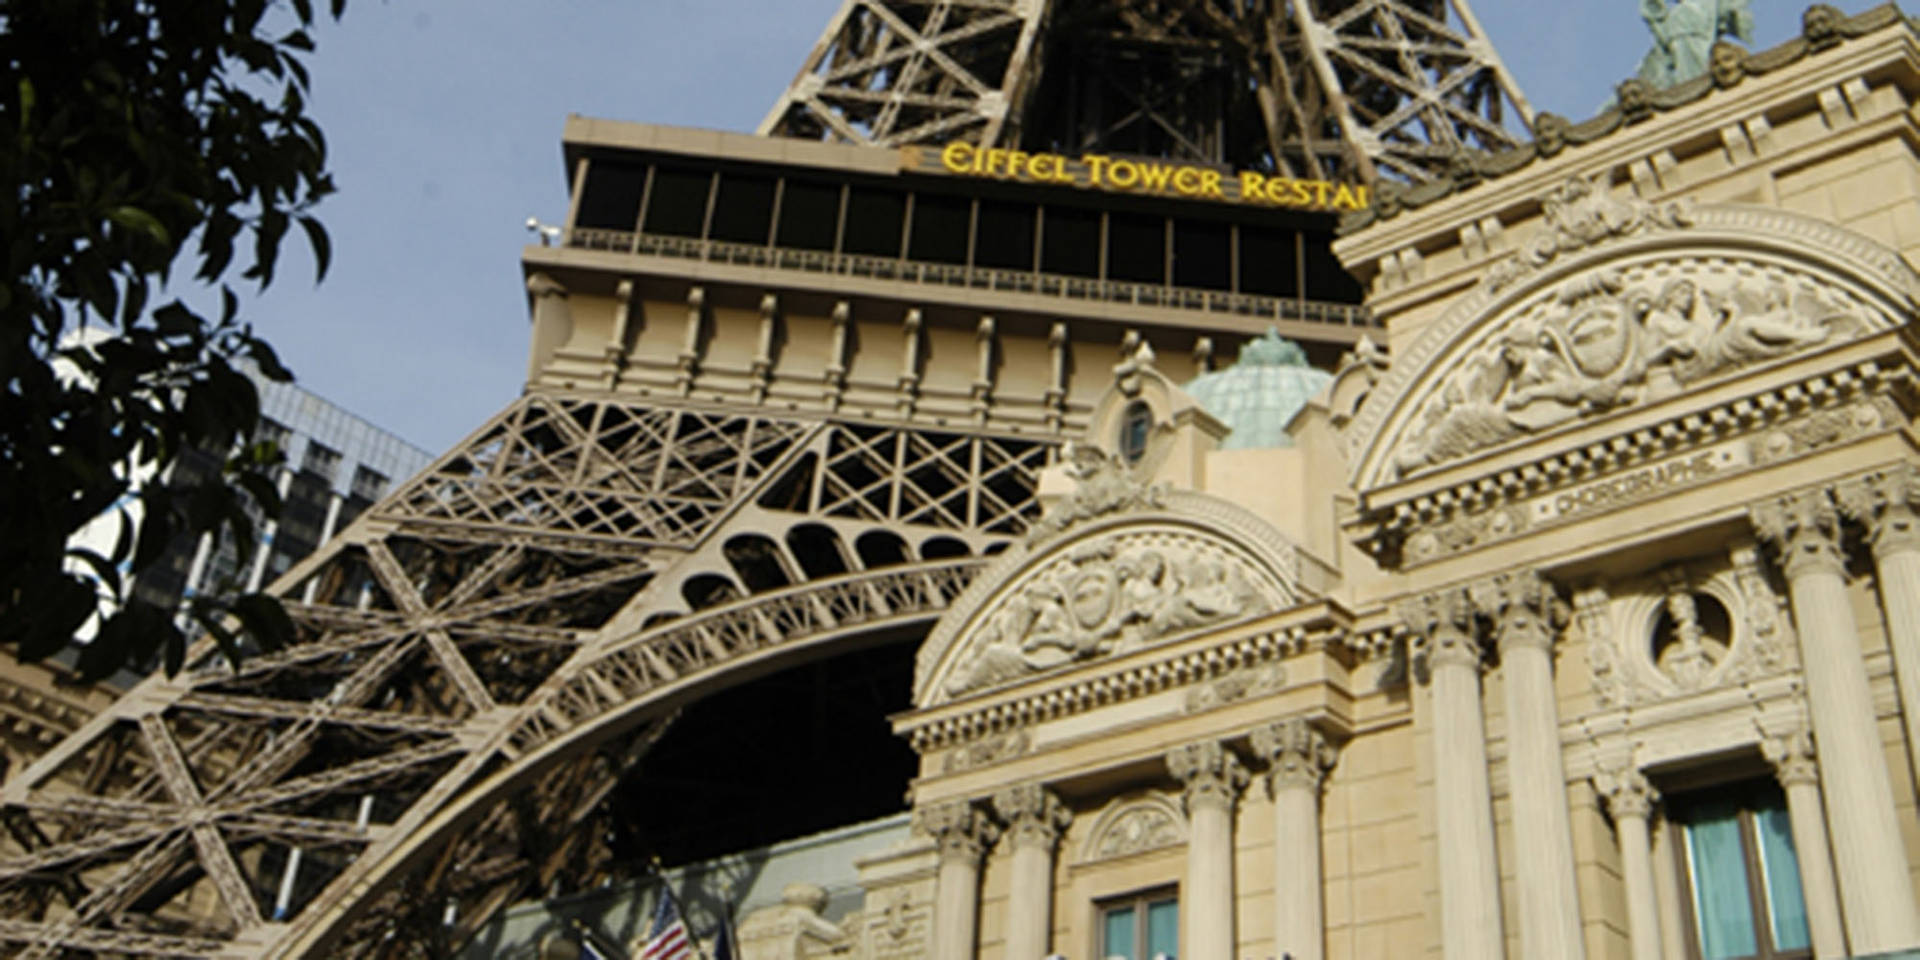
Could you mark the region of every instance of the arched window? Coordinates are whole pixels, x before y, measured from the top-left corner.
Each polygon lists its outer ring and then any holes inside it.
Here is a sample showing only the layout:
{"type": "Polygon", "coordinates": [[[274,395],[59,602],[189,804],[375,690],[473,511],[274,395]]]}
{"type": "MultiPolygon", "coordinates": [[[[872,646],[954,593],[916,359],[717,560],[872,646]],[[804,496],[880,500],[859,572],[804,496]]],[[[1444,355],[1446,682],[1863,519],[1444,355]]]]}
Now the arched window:
{"type": "Polygon", "coordinates": [[[1137,464],[1145,454],[1153,422],[1152,408],[1144,401],[1136,400],[1127,405],[1122,414],[1117,445],[1120,456],[1128,464],[1137,464]]]}

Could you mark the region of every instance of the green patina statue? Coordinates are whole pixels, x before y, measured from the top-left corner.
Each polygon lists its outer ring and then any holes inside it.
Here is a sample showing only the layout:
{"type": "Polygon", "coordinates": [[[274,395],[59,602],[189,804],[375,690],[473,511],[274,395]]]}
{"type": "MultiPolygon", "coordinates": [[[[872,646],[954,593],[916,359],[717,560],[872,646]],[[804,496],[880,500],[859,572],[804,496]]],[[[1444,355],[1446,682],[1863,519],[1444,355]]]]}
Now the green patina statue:
{"type": "Polygon", "coordinates": [[[1711,48],[1722,36],[1730,36],[1750,45],[1753,28],[1750,0],[1682,0],[1669,4],[1669,0],[1640,0],[1641,14],[1654,38],[1654,44],[1642,60],[1638,72],[1639,77],[1656,89],[1682,83],[1704,75],[1707,71],[1711,48]]]}

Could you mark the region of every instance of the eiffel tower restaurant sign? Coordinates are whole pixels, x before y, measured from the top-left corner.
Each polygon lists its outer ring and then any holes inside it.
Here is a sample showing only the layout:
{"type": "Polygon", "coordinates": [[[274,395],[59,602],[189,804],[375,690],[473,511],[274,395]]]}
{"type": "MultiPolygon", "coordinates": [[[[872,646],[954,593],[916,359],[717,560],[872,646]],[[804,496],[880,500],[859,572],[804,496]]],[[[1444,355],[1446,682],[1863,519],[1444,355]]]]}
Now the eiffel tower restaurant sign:
{"type": "Polygon", "coordinates": [[[1113,193],[1203,199],[1267,207],[1318,211],[1347,212],[1367,208],[1371,198],[1367,186],[1276,176],[1251,171],[1231,172],[1218,167],[1145,158],[1088,153],[1075,158],[1059,154],[984,147],[957,140],[939,148],[912,146],[902,147],[903,166],[908,172],[934,173],[1094,190],[1113,193]]]}

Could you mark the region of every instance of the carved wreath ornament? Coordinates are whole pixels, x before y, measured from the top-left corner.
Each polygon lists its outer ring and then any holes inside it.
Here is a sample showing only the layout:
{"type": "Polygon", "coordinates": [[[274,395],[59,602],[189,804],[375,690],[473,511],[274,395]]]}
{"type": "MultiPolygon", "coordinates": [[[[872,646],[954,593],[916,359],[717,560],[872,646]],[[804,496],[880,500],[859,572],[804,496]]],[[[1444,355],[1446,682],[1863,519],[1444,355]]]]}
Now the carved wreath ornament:
{"type": "Polygon", "coordinates": [[[1499,333],[1466,357],[1431,395],[1393,457],[1402,476],[1459,458],[1510,439],[1634,403],[1661,399],[1708,378],[1868,330],[1864,308],[1848,295],[1771,265],[1702,258],[1597,270],[1571,279],[1528,305],[1499,333]]]}

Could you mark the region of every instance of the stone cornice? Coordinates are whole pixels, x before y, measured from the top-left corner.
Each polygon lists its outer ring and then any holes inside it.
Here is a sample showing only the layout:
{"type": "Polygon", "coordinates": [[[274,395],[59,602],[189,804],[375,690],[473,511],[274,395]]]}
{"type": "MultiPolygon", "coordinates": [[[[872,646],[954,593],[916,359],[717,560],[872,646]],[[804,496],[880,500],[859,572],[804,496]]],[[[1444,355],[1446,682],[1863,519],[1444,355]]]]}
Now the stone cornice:
{"type": "Polygon", "coordinates": [[[1187,640],[1052,674],[1047,674],[981,695],[896,716],[893,727],[923,754],[1001,732],[1144,697],[1165,690],[1202,683],[1238,671],[1317,649],[1343,657],[1368,660],[1391,649],[1383,629],[1353,632],[1354,615],[1332,600],[1321,600],[1279,614],[1204,632],[1187,640]]]}
{"type": "MultiPolygon", "coordinates": [[[[1348,530],[1370,549],[1408,569],[1570,519],[1531,508],[1557,494],[1578,493],[1593,484],[1713,453],[1717,457],[1701,469],[1716,479],[1757,468],[1857,437],[1895,430],[1920,407],[1916,381],[1920,349],[1910,334],[1895,329],[1756,369],[1709,387],[1525,440],[1432,473],[1367,491],[1348,530]],[[1466,521],[1481,521],[1451,541],[1408,550],[1416,531],[1438,531],[1466,521]]],[[[1675,485],[1648,482],[1639,493],[1580,511],[1580,518],[1657,495],[1675,485]]]]}
{"type": "MultiPolygon", "coordinates": [[[[1349,234],[1395,220],[1404,211],[1426,207],[1470,191],[1476,186],[1514,176],[1531,166],[1550,161],[1582,146],[1593,145],[1604,151],[1616,133],[1652,120],[1656,115],[1689,107],[1716,92],[1732,93],[1756,79],[1779,72],[1844,43],[1904,23],[1899,8],[1890,3],[1851,16],[1817,20],[1811,8],[1803,22],[1803,35],[1764,51],[1750,53],[1736,48],[1740,56],[1720,78],[1709,75],[1664,89],[1654,89],[1633,78],[1616,87],[1617,104],[1578,124],[1548,112],[1535,118],[1535,140],[1503,152],[1465,151],[1456,156],[1449,177],[1408,188],[1382,188],[1373,207],[1349,215],[1341,222],[1341,233],[1349,234]]],[[[1851,44],[1845,57],[1833,57],[1830,63],[1851,73],[1859,73],[1870,53],[1851,44]]],[[[1912,44],[1912,31],[1890,34],[1890,44],[1912,44]]]]}

